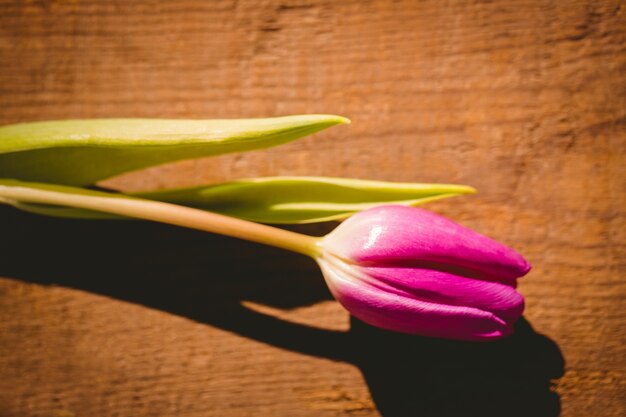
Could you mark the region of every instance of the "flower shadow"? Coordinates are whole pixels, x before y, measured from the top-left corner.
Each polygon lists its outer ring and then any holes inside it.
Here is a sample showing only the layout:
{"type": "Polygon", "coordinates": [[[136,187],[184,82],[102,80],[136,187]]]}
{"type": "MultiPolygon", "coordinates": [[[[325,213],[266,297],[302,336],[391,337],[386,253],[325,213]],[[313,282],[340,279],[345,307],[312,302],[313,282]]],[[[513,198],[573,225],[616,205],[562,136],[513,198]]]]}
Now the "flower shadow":
{"type": "Polygon", "coordinates": [[[396,334],[379,330],[353,320],[351,332],[358,346],[367,346],[366,350],[356,350],[361,353],[355,362],[362,370],[376,404],[383,416],[479,416],[483,417],[520,416],[554,417],[560,414],[560,402],[558,394],[553,390],[552,380],[561,377],[564,371],[564,360],[558,347],[552,340],[535,332],[527,321],[523,318],[517,322],[515,335],[496,342],[480,343],[460,342],[396,334]]]}
{"type": "MultiPolygon", "coordinates": [[[[98,293],[169,312],[285,349],[353,364],[361,370],[377,407],[384,417],[424,416],[523,416],[554,417],[560,413],[559,397],[551,388],[551,381],[563,374],[564,361],[558,346],[550,339],[535,332],[526,320],[520,320],[513,336],[497,342],[483,343],[467,343],[398,334],[377,329],[352,318],[349,332],[332,331],[284,321],[246,308],[240,301],[247,300],[285,309],[314,304],[322,300],[332,299],[314,262],[298,255],[237,240],[147,222],[93,222],[53,219],[21,213],[9,208],[0,208],[0,225],[6,237],[0,244],[0,275],[43,284],[56,284],[98,293]]],[[[323,234],[334,226],[326,224],[298,229],[313,234],[323,234]]]]}

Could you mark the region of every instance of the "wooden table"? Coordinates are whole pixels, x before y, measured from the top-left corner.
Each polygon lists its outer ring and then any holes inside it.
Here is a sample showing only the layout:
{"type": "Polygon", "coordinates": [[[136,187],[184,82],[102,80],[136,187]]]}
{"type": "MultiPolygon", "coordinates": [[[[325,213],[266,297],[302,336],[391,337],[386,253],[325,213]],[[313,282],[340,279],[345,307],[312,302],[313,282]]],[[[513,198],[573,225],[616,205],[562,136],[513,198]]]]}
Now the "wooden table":
{"type": "MultiPolygon", "coordinates": [[[[0,413],[1,417],[204,416],[621,416],[626,415],[624,301],[626,207],[626,9],[621,1],[330,1],[85,1],[4,1],[0,2],[0,122],[5,123],[48,119],[102,117],[170,117],[193,118],[258,117],[300,113],[335,113],[350,117],[354,122],[272,150],[176,163],[111,180],[105,185],[130,190],[181,186],[263,175],[323,175],[401,181],[467,183],[479,188],[479,195],[431,204],[427,207],[511,245],[527,256],[535,268],[519,285],[528,302],[515,336],[497,343],[471,344],[389,334],[351,320],[330,297],[314,262],[281,251],[188,230],[140,222],[92,222],[44,218],[0,208],[0,413]]],[[[333,228],[333,224],[295,228],[318,235],[333,228]]]]}

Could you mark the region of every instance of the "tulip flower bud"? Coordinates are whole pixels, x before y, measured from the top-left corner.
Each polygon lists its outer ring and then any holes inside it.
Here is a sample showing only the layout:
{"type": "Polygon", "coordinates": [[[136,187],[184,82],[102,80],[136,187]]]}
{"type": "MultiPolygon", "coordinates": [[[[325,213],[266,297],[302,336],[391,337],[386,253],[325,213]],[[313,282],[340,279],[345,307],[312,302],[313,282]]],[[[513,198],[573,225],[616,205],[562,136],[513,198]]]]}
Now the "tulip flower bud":
{"type": "Polygon", "coordinates": [[[525,300],[515,289],[517,278],[526,274],[532,267],[521,255],[500,243],[438,215],[421,209],[402,206],[382,206],[355,214],[326,236],[321,243],[323,250],[317,259],[329,288],[337,300],[356,317],[369,324],[390,330],[421,335],[463,340],[493,340],[510,334],[515,321],[522,315],[525,300]]]}

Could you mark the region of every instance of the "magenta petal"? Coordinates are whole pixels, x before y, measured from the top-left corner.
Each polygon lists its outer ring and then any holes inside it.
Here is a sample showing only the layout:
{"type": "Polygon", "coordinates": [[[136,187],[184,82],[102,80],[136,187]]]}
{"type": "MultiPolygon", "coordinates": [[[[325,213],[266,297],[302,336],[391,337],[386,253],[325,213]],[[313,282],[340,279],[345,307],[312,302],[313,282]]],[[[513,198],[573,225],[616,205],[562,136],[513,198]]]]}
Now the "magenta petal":
{"type": "Polygon", "coordinates": [[[520,255],[512,249],[494,240],[436,214],[417,208],[401,206],[382,206],[355,214],[343,223],[325,239],[324,245],[329,251],[347,259],[351,259],[361,264],[369,263],[387,265],[401,265],[407,262],[414,266],[422,263],[435,270],[438,264],[443,270],[459,268],[478,273],[482,278],[514,283],[515,278],[525,275],[530,269],[530,264],[520,255]]]}
{"type": "Polygon", "coordinates": [[[365,274],[376,282],[388,284],[387,290],[426,301],[451,305],[472,307],[493,313],[507,322],[513,322],[519,318],[524,308],[524,299],[515,289],[510,286],[496,282],[485,281],[456,275],[441,271],[417,268],[395,267],[363,267],[365,274]]]}
{"type": "Polygon", "coordinates": [[[318,259],[330,289],[339,302],[356,317],[369,324],[386,329],[406,333],[462,340],[491,340],[500,338],[512,333],[512,324],[506,322],[490,312],[471,307],[442,304],[405,296],[375,288],[329,263],[324,259],[318,259]]]}

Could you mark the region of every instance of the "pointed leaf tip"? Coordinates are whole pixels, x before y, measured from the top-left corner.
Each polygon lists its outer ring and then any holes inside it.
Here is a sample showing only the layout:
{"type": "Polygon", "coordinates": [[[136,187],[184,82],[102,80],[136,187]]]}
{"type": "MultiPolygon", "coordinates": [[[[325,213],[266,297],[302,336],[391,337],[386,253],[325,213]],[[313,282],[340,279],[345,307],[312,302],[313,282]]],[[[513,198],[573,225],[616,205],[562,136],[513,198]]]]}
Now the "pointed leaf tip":
{"type": "MultiPolygon", "coordinates": [[[[226,183],[180,189],[172,189],[131,194],[130,196],[166,202],[202,209],[232,216],[265,223],[309,223],[345,219],[356,212],[376,206],[392,204],[417,205],[472,192],[473,188],[461,185],[439,184],[400,183],[340,178],[316,177],[263,177],[240,180],[226,183]]],[[[41,205],[13,201],[8,203],[27,211],[61,217],[90,218],[111,218],[112,215],[68,207],[41,205]]],[[[93,193],[93,191],[79,188],[62,187],[65,193],[93,193]]],[[[21,184],[39,188],[50,187],[60,190],[59,186],[21,183],[21,184]]],[[[0,185],[12,183],[0,179],[0,185]]]]}
{"type": "Polygon", "coordinates": [[[292,141],[335,125],[349,123],[348,119],[337,115],[311,114],[258,119],[186,120],[178,119],[93,119],[52,121],[16,124],[0,127],[0,177],[17,178],[22,180],[72,185],[87,185],[126,172],[174,161],[235,152],[241,152],[272,147],[292,141]]]}

